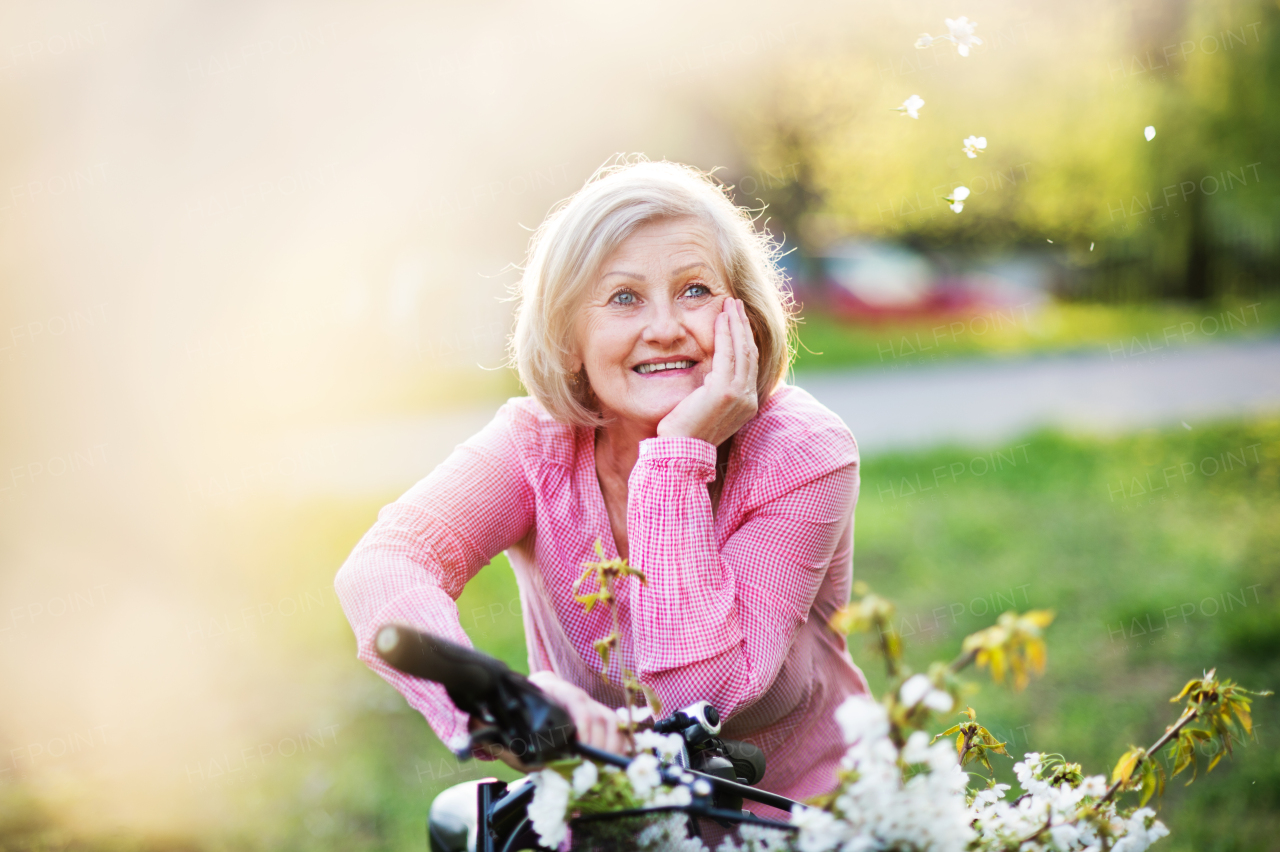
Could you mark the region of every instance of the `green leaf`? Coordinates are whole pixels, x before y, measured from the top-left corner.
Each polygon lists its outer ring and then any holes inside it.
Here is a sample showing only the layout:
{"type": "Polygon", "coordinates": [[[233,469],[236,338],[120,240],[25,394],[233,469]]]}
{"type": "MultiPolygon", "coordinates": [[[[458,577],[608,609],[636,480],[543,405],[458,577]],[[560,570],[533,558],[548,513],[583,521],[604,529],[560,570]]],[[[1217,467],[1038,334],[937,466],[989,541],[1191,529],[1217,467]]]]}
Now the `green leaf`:
{"type": "Polygon", "coordinates": [[[611,633],[610,635],[592,644],[594,648],[602,658],[603,664],[602,673],[607,672],[609,665],[610,652],[614,642],[617,637],[617,633],[611,633]]]}
{"type": "Polygon", "coordinates": [[[1140,798],[1140,806],[1145,806],[1155,792],[1157,787],[1157,779],[1155,767],[1153,761],[1146,761],[1143,768],[1143,777],[1140,798]]]}
{"type": "Polygon", "coordinates": [[[1178,735],[1176,740],[1175,763],[1173,774],[1175,777],[1193,763],[1195,743],[1188,730],[1184,729],[1178,735]]]}
{"type": "Polygon", "coordinates": [[[1252,721],[1247,702],[1239,702],[1234,705],[1233,710],[1241,725],[1247,734],[1252,734],[1252,721]]]}
{"type": "Polygon", "coordinates": [[[1145,750],[1137,746],[1133,746],[1119,759],[1112,773],[1112,783],[1119,781],[1127,783],[1135,768],[1140,757],[1145,754],[1145,750]]]}

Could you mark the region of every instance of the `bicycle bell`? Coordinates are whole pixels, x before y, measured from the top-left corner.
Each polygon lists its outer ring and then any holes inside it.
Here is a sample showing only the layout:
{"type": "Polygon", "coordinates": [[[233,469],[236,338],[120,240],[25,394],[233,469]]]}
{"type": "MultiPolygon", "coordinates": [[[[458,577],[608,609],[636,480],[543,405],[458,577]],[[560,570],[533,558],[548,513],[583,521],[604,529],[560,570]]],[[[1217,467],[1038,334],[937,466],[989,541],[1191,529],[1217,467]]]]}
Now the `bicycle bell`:
{"type": "Polygon", "coordinates": [[[707,701],[701,701],[680,710],[655,724],[653,729],[659,733],[681,733],[688,744],[696,745],[718,735],[721,730],[721,720],[717,709],[707,701]]]}

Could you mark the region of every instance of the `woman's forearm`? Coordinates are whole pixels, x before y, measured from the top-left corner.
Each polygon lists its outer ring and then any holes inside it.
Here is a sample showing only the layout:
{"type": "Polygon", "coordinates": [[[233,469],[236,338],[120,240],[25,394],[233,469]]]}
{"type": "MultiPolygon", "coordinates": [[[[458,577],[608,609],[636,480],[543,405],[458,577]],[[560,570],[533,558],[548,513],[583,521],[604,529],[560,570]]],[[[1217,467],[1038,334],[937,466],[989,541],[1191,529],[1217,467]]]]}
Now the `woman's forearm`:
{"type": "Polygon", "coordinates": [[[403,696],[410,705],[422,713],[438,736],[452,749],[465,745],[467,716],[455,707],[442,687],[401,673],[387,665],[376,653],[374,643],[379,627],[389,623],[404,624],[468,647],[472,644],[462,628],[454,601],[436,582],[432,571],[421,563],[375,546],[357,548],[335,578],[335,590],[356,636],[358,658],[382,677],[403,696]]]}
{"type": "Polygon", "coordinates": [[[357,638],[359,658],[400,691],[413,707],[421,711],[444,741],[454,749],[465,743],[467,718],[454,707],[442,687],[400,674],[384,664],[374,651],[374,638],[381,625],[398,621],[469,647],[471,643],[461,626],[455,602],[467,582],[496,555],[524,536],[534,521],[532,492],[515,456],[511,434],[514,419],[521,415],[506,405],[485,429],[454,451],[447,460],[395,502],[383,508],[377,522],[356,547],[335,578],[335,588],[357,638]]]}
{"type": "Polygon", "coordinates": [[[851,464],[798,484],[752,509],[722,543],[718,541],[707,485],[714,470],[714,447],[660,439],[655,443],[645,441],[630,483],[628,526],[633,565],[645,572],[647,583],[634,588],[631,597],[632,638],[639,676],[678,702],[688,697],[715,701],[726,714],[757,699],[771,686],[801,625],[805,622],[842,536],[848,535],[856,487],[856,466],[851,464]]]}

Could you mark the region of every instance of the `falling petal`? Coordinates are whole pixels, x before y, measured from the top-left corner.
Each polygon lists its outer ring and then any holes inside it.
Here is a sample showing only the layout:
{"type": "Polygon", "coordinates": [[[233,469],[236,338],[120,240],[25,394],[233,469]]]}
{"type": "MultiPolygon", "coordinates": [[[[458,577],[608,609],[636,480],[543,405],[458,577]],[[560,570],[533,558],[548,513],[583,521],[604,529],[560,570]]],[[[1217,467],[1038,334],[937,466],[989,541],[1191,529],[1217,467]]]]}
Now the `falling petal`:
{"type": "Polygon", "coordinates": [[[1047,239],[1047,242],[1051,244],[1054,242],[1050,239],[1047,239]]]}
{"type": "Polygon", "coordinates": [[[914,119],[918,119],[919,115],[917,111],[926,103],[919,95],[912,94],[897,110],[914,119]]]}
{"type": "Polygon", "coordinates": [[[948,202],[950,208],[957,214],[961,212],[963,208],[963,202],[970,194],[969,188],[962,186],[958,186],[953,191],[951,195],[945,197],[943,200],[948,202]]]}
{"type": "Polygon", "coordinates": [[[1094,249],[1095,243],[1093,242],[1091,242],[1089,251],[1090,249],[1091,253],[1094,249]]]}
{"type": "Polygon", "coordinates": [[[1187,430],[1189,431],[1193,428],[1190,425],[1185,422],[1187,421],[1181,421],[1181,425],[1187,430]]]}
{"type": "Polygon", "coordinates": [[[946,18],[945,22],[949,30],[948,38],[956,44],[958,53],[963,57],[967,57],[970,52],[970,45],[981,45],[983,41],[974,34],[974,30],[977,24],[963,16],[955,20],[946,18]]]}
{"type": "Polygon", "coordinates": [[[1147,126],[1144,131],[1144,135],[1147,141],[1151,141],[1155,137],[1156,133],[1154,126],[1147,126]]]}

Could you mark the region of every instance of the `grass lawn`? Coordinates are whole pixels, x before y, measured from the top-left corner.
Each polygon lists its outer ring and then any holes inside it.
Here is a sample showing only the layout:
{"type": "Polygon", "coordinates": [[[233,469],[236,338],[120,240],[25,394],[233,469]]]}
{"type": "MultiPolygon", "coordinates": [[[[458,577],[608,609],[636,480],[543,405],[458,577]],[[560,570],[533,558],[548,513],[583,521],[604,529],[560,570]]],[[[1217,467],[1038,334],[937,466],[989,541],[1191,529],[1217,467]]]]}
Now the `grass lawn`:
{"type": "MultiPolygon", "coordinates": [[[[1106,773],[1129,744],[1151,744],[1179,712],[1168,700],[1190,678],[1211,667],[1253,689],[1280,687],[1280,425],[1273,421],[1161,432],[1152,430],[1116,441],[1074,440],[1046,432],[985,453],[957,449],[877,458],[863,470],[864,491],[859,501],[855,576],[898,602],[907,656],[920,669],[933,659],[953,659],[962,636],[986,626],[1002,609],[1050,608],[1058,614],[1050,633],[1047,675],[1017,695],[981,676],[971,704],[1011,746],[1010,752],[1055,751],[1083,764],[1088,773],[1106,773]]],[[[1174,832],[1164,849],[1271,850],[1280,827],[1280,758],[1274,747],[1280,707],[1273,697],[1255,703],[1258,739],[1184,790],[1180,778],[1169,785],[1161,814],[1174,832]]],[[[850,646],[878,691],[885,677],[856,636],[850,646]]],[[[1010,761],[1001,760],[1000,780],[1011,782],[1010,761]]]]}
{"type": "Polygon", "coordinates": [[[800,347],[796,367],[799,371],[851,368],[898,370],[962,358],[999,357],[1029,353],[1063,351],[1090,351],[1121,358],[1165,348],[1172,350],[1216,341],[1274,335],[1280,326],[1280,312],[1272,302],[1250,300],[1211,306],[1168,304],[1112,305],[1052,302],[1037,306],[1029,304],[995,310],[978,310],[937,317],[872,324],[852,324],[816,311],[805,314],[799,328],[800,347]]]}
{"type": "MultiPolygon", "coordinates": [[[[1280,687],[1280,421],[1261,421],[1138,434],[1115,440],[1084,440],[1044,432],[982,451],[956,448],[877,458],[866,465],[857,516],[856,577],[897,602],[908,659],[915,667],[956,655],[962,636],[988,625],[1002,609],[1052,608],[1058,615],[1049,632],[1048,672],[1018,694],[975,672],[971,705],[1013,751],[1060,751],[1092,773],[1106,772],[1127,745],[1152,742],[1177,713],[1167,700],[1188,679],[1211,667],[1252,688],[1280,687]]],[[[235,784],[210,783],[198,790],[205,816],[191,836],[168,838],[72,836],[19,784],[0,788],[0,849],[424,850],[424,815],[433,795],[446,785],[488,774],[512,778],[504,766],[456,762],[397,694],[354,660],[349,629],[335,605],[308,623],[280,624],[279,635],[262,635],[260,646],[288,644],[293,663],[269,669],[284,705],[303,693],[340,724],[332,744],[303,756],[264,764],[257,776],[235,784]]],[[[1274,697],[1254,704],[1258,737],[1189,788],[1171,782],[1160,812],[1175,834],[1155,847],[1168,850],[1272,850],[1280,833],[1280,757],[1275,750],[1280,704],[1274,697]]],[[[286,584],[327,582],[379,507],[363,505],[298,506],[264,520],[247,511],[235,536],[249,572],[278,572],[286,584]]],[[[513,576],[501,557],[469,584],[458,604],[463,622],[478,646],[523,669],[524,643],[513,576]]],[[[878,691],[885,681],[877,660],[856,635],[850,647],[878,691]]],[[[1008,781],[1012,761],[997,757],[998,775],[1008,781]]]]}

